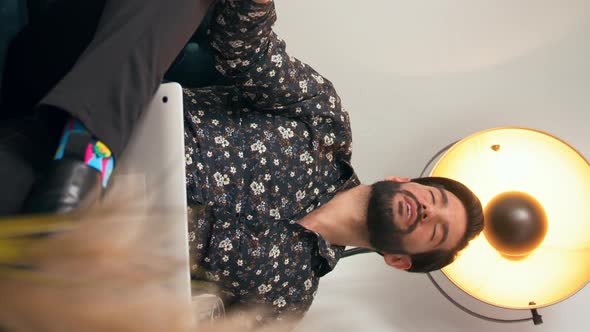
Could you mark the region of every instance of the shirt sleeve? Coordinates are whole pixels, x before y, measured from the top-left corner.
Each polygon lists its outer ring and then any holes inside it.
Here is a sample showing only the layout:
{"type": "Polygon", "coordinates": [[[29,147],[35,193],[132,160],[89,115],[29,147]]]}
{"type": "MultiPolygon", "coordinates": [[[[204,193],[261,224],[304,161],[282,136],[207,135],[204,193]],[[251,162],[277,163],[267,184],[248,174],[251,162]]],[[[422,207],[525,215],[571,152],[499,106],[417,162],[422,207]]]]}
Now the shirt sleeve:
{"type": "Polygon", "coordinates": [[[250,1],[224,1],[219,3],[215,9],[209,32],[210,41],[214,54],[216,69],[222,74],[231,79],[234,85],[240,89],[245,97],[252,101],[256,108],[266,110],[278,110],[290,108],[306,109],[308,105],[312,109],[319,105],[330,105],[332,109],[339,108],[339,99],[331,83],[309,66],[287,54],[285,43],[271,30],[276,18],[274,2],[261,4],[250,1]]]}

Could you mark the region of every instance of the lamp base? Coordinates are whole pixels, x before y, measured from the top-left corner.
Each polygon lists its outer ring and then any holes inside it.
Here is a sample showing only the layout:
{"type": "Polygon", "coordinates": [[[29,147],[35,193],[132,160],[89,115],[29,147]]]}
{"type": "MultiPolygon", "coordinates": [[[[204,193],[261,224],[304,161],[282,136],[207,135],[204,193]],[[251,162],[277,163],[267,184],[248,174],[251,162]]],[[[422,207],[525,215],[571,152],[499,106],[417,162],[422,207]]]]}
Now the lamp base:
{"type": "Polygon", "coordinates": [[[539,325],[543,323],[542,315],[539,315],[537,309],[532,309],[531,308],[532,318],[534,325],[539,325]]]}

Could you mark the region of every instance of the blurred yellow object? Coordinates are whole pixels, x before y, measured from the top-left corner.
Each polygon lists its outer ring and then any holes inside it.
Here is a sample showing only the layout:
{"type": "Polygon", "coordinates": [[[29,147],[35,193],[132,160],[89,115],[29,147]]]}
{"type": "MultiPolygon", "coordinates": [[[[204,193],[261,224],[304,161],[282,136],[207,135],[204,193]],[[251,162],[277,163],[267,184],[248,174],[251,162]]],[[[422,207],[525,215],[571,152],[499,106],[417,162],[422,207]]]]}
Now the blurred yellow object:
{"type": "Polygon", "coordinates": [[[485,209],[490,200],[502,193],[517,191],[533,196],[544,208],[548,223],[547,233],[537,248],[519,259],[510,259],[496,250],[482,233],[463,250],[457,260],[442,271],[453,283],[470,295],[486,303],[510,309],[531,309],[547,306],[564,300],[582,288],[590,280],[590,210],[587,205],[590,200],[590,167],[584,157],[566,143],[548,134],[530,129],[506,127],[479,132],[460,141],[444,154],[434,167],[430,175],[452,178],[465,184],[479,197],[485,209]]]}
{"type": "Polygon", "coordinates": [[[0,219],[0,278],[5,278],[9,276],[17,276],[20,278],[27,276],[34,277],[38,274],[32,268],[34,254],[37,244],[44,242],[44,239],[51,234],[55,234],[72,229],[77,224],[74,215],[33,215],[31,216],[17,216],[10,218],[4,218],[0,219]]]}
{"type": "Polygon", "coordinates": [[[165,221],[175,211],[153,211],[148,214],[135,211],[124,211],[122,205],[89,209],[80,213],[53,215],[23,216],[0,220],[0,305],[0,329],[17,331],[187,331],[192,319],[190,310],[171,286],[175,281],[175,273],[187,262],[181,262],[166,254],[166,247],[170,246],[168,225],[165,221]]]}

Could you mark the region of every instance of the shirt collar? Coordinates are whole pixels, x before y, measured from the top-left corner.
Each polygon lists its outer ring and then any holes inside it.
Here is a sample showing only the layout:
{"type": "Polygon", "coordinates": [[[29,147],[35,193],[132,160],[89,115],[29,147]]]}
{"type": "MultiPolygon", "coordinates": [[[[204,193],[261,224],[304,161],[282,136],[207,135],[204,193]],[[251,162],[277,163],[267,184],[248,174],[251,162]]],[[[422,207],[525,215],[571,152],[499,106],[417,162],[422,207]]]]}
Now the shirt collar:
{"type": "MultiPolygon", "coordinates": [[[[307,231],[315,234],[317,240],[318,254],[323,259],[319,262],[318,275],[320,277],[332,271],[344,253],[345,248],[344,246],[334,245],[330,244],[321,234],[304,229],[307,231]]],[[[337,193],[358,186],[360,182],[356,174],[352,171],[352,167],[346,162],[349,167],[350,172],[348,178],[342,182],[336,190],[322,200],[321,205],[332,199],[337,193]]]]}

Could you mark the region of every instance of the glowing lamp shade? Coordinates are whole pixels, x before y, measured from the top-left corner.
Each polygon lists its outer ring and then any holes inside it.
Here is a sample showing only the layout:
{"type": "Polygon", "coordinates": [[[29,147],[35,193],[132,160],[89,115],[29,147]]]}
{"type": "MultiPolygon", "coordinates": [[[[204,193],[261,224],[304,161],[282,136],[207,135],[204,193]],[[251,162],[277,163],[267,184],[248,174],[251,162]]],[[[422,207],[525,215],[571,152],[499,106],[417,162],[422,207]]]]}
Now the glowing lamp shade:
{"type": "Polygon", "coordinates": [[[510,309],[532,309],[546,306],[562,301],[582,288],[590,280],[590,167],[587,161],[574,149],[562,141],[548,134],[528,129],[507,127],[487,130],[472,135],[458,142],[445,153],[433,168],[431,175],[451,178],[466,184],[481,200],[486,218],[484,231],[462,251],[456,261],[442,270],[446,277],[468,294],[486,303],[510,309]]]}

